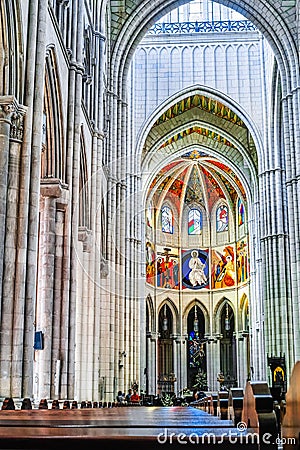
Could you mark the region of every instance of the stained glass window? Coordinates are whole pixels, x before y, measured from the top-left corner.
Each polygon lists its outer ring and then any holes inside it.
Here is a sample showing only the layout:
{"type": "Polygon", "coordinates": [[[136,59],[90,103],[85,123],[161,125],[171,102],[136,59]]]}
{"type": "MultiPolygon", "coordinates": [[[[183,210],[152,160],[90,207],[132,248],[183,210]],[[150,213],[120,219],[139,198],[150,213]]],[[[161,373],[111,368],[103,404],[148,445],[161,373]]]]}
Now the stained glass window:
{"type": "Polygon", "coordinates": [[[173,234],[173,215],[170,207],[164,205],[161,211],[161,216],[162,230],[163,232],[173,234]]]}
{"type": "Polygon", "coordinates": [[[216,228],[217,232],[227,231],[228,229],[228,209],[226,205],[221,205],[221,206],[217,208],[216,217],[216,228]]]}
{"type": "Polygon", "coordinates": [[[238,199],[238,225],[243,225],[245,220],[245,216],[244,205],[241,199],[238,199]]]}
{"type": "Polygon", "coordinates": [[[188,234],[191,235],[197,235],[201,234],[202,228],[202,214],[200,210],[196,209],[192,209],[189,211],[188,220],[188,234]]]}

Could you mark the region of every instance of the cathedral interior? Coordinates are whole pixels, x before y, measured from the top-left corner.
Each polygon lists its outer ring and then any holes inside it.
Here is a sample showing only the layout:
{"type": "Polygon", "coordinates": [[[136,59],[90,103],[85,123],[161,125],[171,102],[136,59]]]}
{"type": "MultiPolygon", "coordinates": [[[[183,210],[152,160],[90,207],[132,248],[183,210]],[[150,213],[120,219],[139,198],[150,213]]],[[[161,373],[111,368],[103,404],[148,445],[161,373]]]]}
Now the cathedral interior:
{"type": "Polygon", "coordinates": [[[0,0],[0,398],[41,400],[114,401],[118,393],[136,387],[141,394],[156,396],[192,391],[196,384],[202,391],[217,392],[221,387],[244,388],[248,380],[260,380],[286,394],[292,371],[300,356],[300,187],[300,4],[299,0],[152,0],[0,0]]]}

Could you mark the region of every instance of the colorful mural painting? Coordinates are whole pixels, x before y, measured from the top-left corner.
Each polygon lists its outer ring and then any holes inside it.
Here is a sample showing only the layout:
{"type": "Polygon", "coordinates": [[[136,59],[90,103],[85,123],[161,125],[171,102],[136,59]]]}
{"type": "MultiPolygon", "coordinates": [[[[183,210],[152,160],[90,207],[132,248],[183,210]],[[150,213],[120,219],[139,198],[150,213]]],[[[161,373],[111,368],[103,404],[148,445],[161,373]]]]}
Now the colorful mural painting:
{"type": "Polygon", "coordinates": [[[239,197],[238,202],[238,224],[239,226],[244,224],[245,222],[245,216],[244,205],[241,199],[239,197]]]}
{"type": "MultiPolygon", "coordinates": [[[[237,242],[236,253],[236,258],[234,247],[230,245],[223,247],[218,247],[211,250],[211,284],[209,281],[209,249],[204,249],[182,250],[181,254],[182,272],[182,289],[203,289],[201,288],[212,289],[229,288],[247,281],[249,277],[249,261],[247,240],[245,238],[237,242]]],[[[180,289],[180,262],[177,248],[165,248],[161,246],[157,246],[156,252],[154,246],[149,240],[146,244],[146,280],[150,285],[168,289],[180,289]]]]}
{"type": "Polygon", "coordinates": [[[181,100],[177,103],[173,105],[163,114],[159,118],[155,123],[154,126],[160,125],[160,124],[177,116],[195,107],[208,112],[245,128],[245,125],[238,115],[228,107],[223,104],[217,100],[207,97],[203,95],[196,94],[189,97],[185,98],[181,100]]]}
{"type": "Polygon", "coordinates": [[[154,246],[151,242],[147,242],[146,245],[146,282],[154,286],[155,284],[155,250],[154,246]]]}
{"type": "Polygon", "coordinates": [[[211,258],[212,260],[212,273],[211,280],[212,288],[214,289],[230,287],[234,286],[236,277],[235,270],[235,259],[234,250],[233,246],[227,246],[222,248],[213,249],[211,258]]]}
{"type": "Polygon", "coordinates": [[[224,204],[217,208],[216,215],[216,231],[218,232],[227,231],[228,229],[228,207],[224,204]]]}
{"type": "Polygon", "coordinates": [[[199,289],[205,288],[209,288],[209,258],[208,249],[194,249],[190,250],[182,250],[182,288],[199,289]]]}
{"type": "Polygon", "coordinates": [[[246,282],[249,276],[249,268],[248,247],[247,242],[245,239],[241,240],[237,243],[237,279],[238,284],[246,282]]]}
{"type": "Polygon", "coordinates": [[[157,248],[156,273],[157,287],[165,288],[170,289],[179,289],[179,267],[178,250],[173,248],[165,248],[158,246],[157,248]]]}

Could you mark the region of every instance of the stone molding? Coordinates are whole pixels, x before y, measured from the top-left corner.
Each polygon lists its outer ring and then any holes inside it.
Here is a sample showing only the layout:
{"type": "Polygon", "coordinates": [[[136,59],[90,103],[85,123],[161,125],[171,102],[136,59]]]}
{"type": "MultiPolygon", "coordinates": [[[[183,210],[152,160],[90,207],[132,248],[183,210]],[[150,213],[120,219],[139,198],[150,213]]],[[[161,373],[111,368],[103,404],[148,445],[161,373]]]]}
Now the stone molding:
{"type": "Polygon", "coordinates": [[[19,104],[14,96],[0,96],[0,121],[9,123],[11,125],[10,132],[10,139],[18,142],[22,141],[23,137],[24,126],[23,125],[24,119],[27,109],[25,106],[19,104]]]}
{"type": "Polygon", "coordinates": [[[48,179],[41,179],[40,186],[40,192],[43,197],[49,197],[60,198],[62,194],[63,188],[59,179],[54,178],[50,178],[48,179]]]}

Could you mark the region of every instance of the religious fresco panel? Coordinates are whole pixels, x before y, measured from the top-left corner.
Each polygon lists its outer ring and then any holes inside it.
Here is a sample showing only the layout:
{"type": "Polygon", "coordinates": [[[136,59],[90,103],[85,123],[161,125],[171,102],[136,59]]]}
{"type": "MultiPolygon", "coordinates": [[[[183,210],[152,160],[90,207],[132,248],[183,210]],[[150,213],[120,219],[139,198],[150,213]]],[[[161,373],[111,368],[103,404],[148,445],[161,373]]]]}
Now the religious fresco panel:
{"type": "Polygon", "coordinates": [[[212,289],[231,287],[235,286],[236,282],[235,257],[234,247],[231,245],[223,247],[219,247],[212,250],[211,263],[211,283],[212,289]]]}
{"type": "Polygon", "coordinates": [[[182,258],[182,288],[185,289],[187,288],[196,290],[204,288],[209,288],[209,249],[193,249],[191,250],[182,250],[181,256],[182,258]]]}
{"type": "Polygon", "coordinates": [[[178,249],[174,248],[168,248],[161,246],[157,246],[156,271],[156,286],[159,288],[174,289],[178,290],[180,285],[179,274],[179,266],[178,249]]]}
{"type": "Polygon", "coordinates": [[[237,242],[237,260],[236,264],[237,268],[237,279],[238,285],[247,281],[249,276],[249,266],[248,247],[246,238],[244,238],[237,242]]]}
{"type": "Polygon", "coordinates": [[[152,285],[153,287],[155,284],[155,258],[156,260],[155,249],[154,244],[148,241],[146,244],[146,282],[152,285]]]}

